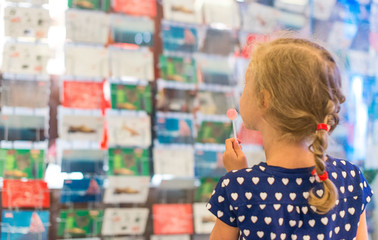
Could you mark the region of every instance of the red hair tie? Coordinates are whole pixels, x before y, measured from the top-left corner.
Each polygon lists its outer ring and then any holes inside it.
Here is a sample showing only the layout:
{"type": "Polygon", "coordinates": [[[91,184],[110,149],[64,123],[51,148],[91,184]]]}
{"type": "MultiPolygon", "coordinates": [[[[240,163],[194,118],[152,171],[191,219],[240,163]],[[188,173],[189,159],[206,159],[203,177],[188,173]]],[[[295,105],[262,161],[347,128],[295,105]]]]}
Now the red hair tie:
{"type": "MultiPolygon", "coordinates": [[[[324,171],[324,173],[320,175],[318,175],[319,179],[321,180],[319,181],[324,181],[328,179],[328,172],[326,171],[324,171]]],[[[317,174],[315,169],[313,169],[312,174],[312,175],[316,176],[317,174]]]]}
{"type": "Polygon", "coordinates": [[[317,130],[324,130],[328,132],[329,130],[328,125],[324,123],[319,124],[317,126],[317,130]]]}

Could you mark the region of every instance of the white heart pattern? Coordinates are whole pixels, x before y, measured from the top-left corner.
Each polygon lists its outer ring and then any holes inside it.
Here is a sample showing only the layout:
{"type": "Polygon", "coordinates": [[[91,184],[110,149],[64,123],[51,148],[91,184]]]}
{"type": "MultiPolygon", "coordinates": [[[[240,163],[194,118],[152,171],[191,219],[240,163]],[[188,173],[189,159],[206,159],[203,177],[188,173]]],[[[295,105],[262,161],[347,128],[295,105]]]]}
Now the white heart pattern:
{"type": "Polygon", "coordinates": [[[243,215],[238,217],[239,222],[243,222],[245,220],[245,216],[243,215]]]}
{"type": "Polygon", "coordinates": [[[345,192],[345,187],[343,186],[340,187],[340,192],[343,193],[345,192]]]}
{"type": "Polygon", "coordinates": [[[294,193],[290,193],[289,196],[291,200],[294,200],[296,198],[296,194],[294,193]]]}
{"type": "Polygon", "coordinates": [[[218,202],[221,203],[225,200],[224,197],[220,196],[218,196],[218,202]]]}
{"type": "Polygon", "coordinates": [[[251,204],[248,204],[247,207],[248,208],[250,209],[252,206],[251,204]]]}
{"type": "Polygon", "coordinates": [[[309,195],[309,192],[303,192],[303,197],[306,199],[308,199],[309,195]]]}
{"type": "Polygon", "coordinates": [[[350,224],[346,224],[345,227],[345,229],[348,233],[351,227],[351,225],[350,224]]]}
{"type": "Polygon", "coordinates": [[[280,209],[281,205],[282,204],[274,204],[273,206],[276,211],[280,209]]]}
{"type": "Polygon", "coordinates": [[[267,197],[267,193],[265,192],[261,192],[260,194],[260,198],[263,200],[265,200],[267,197]]]}
{"type": "Polygon", "coordinates": [[[344,218],[345,214],[345,211],[343,210],[339,212],[340,217],[343,218],[344,218]]]}
{"type": "Polygon", "coordinates": [[[231,223],[235,221],[235,218],[231,217],[230,217],[230,221],[231,223]]]}
{"type": "Polygon", "coordinates": [[[272,222],[272,218],[270,217],[265,217],[264,220],[267,225],[268,225],[272,222]]]}
{"type": "Polygon", "coordinates": [[[308,210],[308,208],[309,207],[306,206],[302,207],[302,212],[305,214],[307,214],[308,210]]]}
{"type": "Polygon", "coordinates": [[[303,222],[304,221],[300,220],[298,222],[298,228],[301,228],[303,224],[303,222]]]}
{"type": "Polygon", "coordinates": [[[355,208],[351,207],[353,208],[348,208],[348,212],[352,215],[354,215],[355,211],[355,208]]]}
{"type": "Polygon", "coordinates": [[[244,182],[244,178],[242,177],[238,177],[237,180],[237,181],[241,186],[244,182]]]}
{"type": "Polygon", "coordinates": [[[324,193],[323,189],[320,189],[316,191],[316,194],[320,197],[322,197],[324,193]]]}
{"type": "Polygon", "coordinates": [[[267,204],[260,204],[259,207],[261,210],[265,209],[266,205],[267,204]]]}
{"type": "Polygon", "coordinates": [[[281,240],[285,240],[286,239],[286,235],[287,234],[283,233],[280,235],[281,240]]]}
{"type": "Polygon", "coordinates": [[[223,182],[224,186],[228,186],[230,181],[230,179],[224,179],[223,182]]]}
{"type": "Polygon", "coordinates": [[[276,238],[276,234],[272,232],[270,235],[271,240],[277,239],[276,238]]]}
{"type": "Polygon", "coordinates": [[[324,240],[324,234],[318,234],[317,237],[318,240],[324,240]]]}
{"type": "Polygon", "coordinates": [[[276,194],[275,192],[275,197],[279,202],[282,198],[282,193],[277,192],[276,194]]]}
{"type": "Polygon", "coordinates": [[[334,179],[336,180],[338,176],[336,172],[332,172],[332,174],[331,174],[334,179]]]}
{"type": "Polygon", "coordinates": [[[290,220],[289,223],[290,226],[293,227],[296,225],[296,221],[294,220],[290,220]]]}
{"type": "Polygon", "coordinates": [[[289,179],[287,178],[283,178],[282,181],[283,184],[286,185],[289,183],[289,179]]]}
{"type": "Polygon", "coordinates": [[[209,202],[206,206],[208,210],[212,208],[210,207],[212,207],[210,203],[209,202]]]}
{"type": "Polygon", "coordinates": [[[261,166],[259,166],[259,167],[261,171],[265,171],[265,167],[261,166]]]}
{"type": "Polygon", "coordinates": [[[293,240],[297,240],[297,235],[293,234],[292,233],[291,238],[293,240]]]}
{"type": "Polygon", "coordinates": [[[292,204],[291,206],[290,203],[287,207],[288,212],[291,213],[292,212],[294,208],[292,204]]]}
{"type": "Polygon", "coordinates": [[[224,214],[222,211],[218,210],[217,213],[218,218],[221,218],[224,214]]]}
{"type": "Polygon", "coordinates": [[[272,185],[275,181],[276,180],[272,177],[268,177],[267,180],[270,185],[272,185]]]}
{"type": "Polygon", "coordinates": [[[263,238],[264,234],[264,232],[260,231],[258,231],[257,234],[259,238],[263,238]]]}
{"type": "Polygon", "coordinates": [[[349,185],[348,187],[348,191],[351,192],[353,192],[354,188],[354,186],[353,185],[349,185]]]}
{"type": "Polygon", "coordinates": [[[258,177],[254,177],[253,176],[252,181],[256,186],[260,180],[258,177]]]}
{"type": "Polygon", "coordinates": [[[344,165],[346,165],[346,162],[343,160],[339,161],[344,165]]]}
{"type": "Polygon", "coordinates": [[[340,230],[340,227],[336,227],[334,231],[335,231],[336,234],[338,234],[340,230]]]}
{"type": "Polygon", "coordinates": [[[314,227],[315,223],[315,221],[313,218],[312,220],[308,220],[310,221],[308,222],[311,227],[314,227]]]}
{"type": "Polygon", "coordinates": [[[301,185],[303,181],[302,178],[296,178],[296,183],[299,185],[301,185]]]}
{"type": "Polygon", "coordinates": [[[342,171],[342,174],[343,178],[346,178],[347,174],[345,171],[342,171]]]}
{"type": "Polygon", "coordinates": [[[305,235],[304,237],[303,235],[303,240],[310,240],[310,236],[309,235],[305,235]]]}
{"type": "Polygon", "coordinates": [[[355,177],[356,175],[355,171],[353,170],[350,171],[352,177],[355,177]]]}
{"type": "Polygon", "coordinates": [[[236,201],[238,198],[238,194],[236,193],[232,193],[231,196],[234,201],[236,201]]]}
{"type": "Polygon", "coordinates": [[[250,192],[246,192],[245,195],[245,196],[249,201],[252,197],[252,193],[250,192]]]}
{"type": "Polygon", "coordinates": [[[322,219],[321,217],[321,222],[325,225],[329,224],[328,223],[328,218],[327,217],[323,217],[322,219]]]}
{"type": "Polygon", "coordinates": [[[253,216],[252,215],[251,220],[254,224],[255,223],[257,222],[258,218],[259,217],[253,216]]]}
{"type": "Polygon", "coordinates": [[[284,219],[283,218],[279,218],[279,222],[278,220],[280,226],[282,226],[284,221],[284,219]]]}
{"type": "Polygon", "coordinates": [[[335,221],[336,219],[336,213],[332,214],[332,220],[335,221]]]}
{"type": "Polygon", "coordinates": [[[243,230],[244,235],[248,237],[250,233],[250,230],[246,229],[243,230]]]}

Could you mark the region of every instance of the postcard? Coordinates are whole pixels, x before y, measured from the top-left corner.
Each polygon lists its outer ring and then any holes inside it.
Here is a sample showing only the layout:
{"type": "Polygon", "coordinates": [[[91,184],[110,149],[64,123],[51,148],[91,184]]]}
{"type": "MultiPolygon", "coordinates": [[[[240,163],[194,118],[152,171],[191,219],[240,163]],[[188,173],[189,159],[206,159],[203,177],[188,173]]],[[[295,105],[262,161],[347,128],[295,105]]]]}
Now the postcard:
{"type": "Polygon", "coordinates": [[[200,179],[200,185],[197,189],[195,196],[195,201],[198,202],[207,202],[209,201],[213,191],[215,188],[220,178],[218,177],[206,177],[200,179]]]}
{"type": "Polygon", "coordinates": [[[231,136],[232,128],[231,122],[226,122],[206,121],[202,121],[198,131],[196,142],[201,143],[203,143],[224,144],[225,140],[231,136]]]}
{"type": "Polygon", "coordinates": [[[62,106],[69,108],[92,109],[102,109],[105,105],[105,99],[103,86],[104,84],[100,82],[76,81],[63,81],[63,93],[62,106]]]}
{"type": "Polygon", "coordinates": [[[194,110],[194,101],[196,96],[196,92],[193,90],[185,90],[165,88],[159,90],[156,97],[157,99],[156,108],[158,111],[167,112],[181,112],[192,113],[194,110]]]}
{"type": "Polygon", "coordinates": [[[105,210],[102,228],[102,235],[142,235],[145,231],[149,213],[149,208],[106,208],[105,210]]]}
{"type": "Polygon", "coordinates": [[[50,58],[50,49],[47,44],[33,43],[7,42],[4,45],[3,51],[2,72],[17,74],[47,75],[47,64],[50,58]]]}
{"type": "Polygon", "coordinates": [[[111,34],[112,42],[117,43],[126,43],[135,44],[139,46],[145,46],[150,47],[154,45],[155,26],[153,20],[146,17],[137,17],[129,16],[118,14],[113,14],[110,16],[111,28],[111,34]]]}
{"type": "Polygon", "coordinates": [[[133,110],[140,111],[146,111],[147,113],[151,113],[152,109],[151,89],[150,85],[134,85],[118,84],[112,83],[110,86],[111,98],[112,108],[115,109],[133,110]]]}
{"type": "Polygon", "coordinates": [[[233,62],[229,58],[225,57],[217,56],[217,57],[201,54],[196,56],[197,66],[200,73],[200,77],[199,82],[205,84],[216,85],[235,86],[236,82],[234,76],[234,72],[235,66],[233,62]]]}
{"type": "Polygon", "coordinates": [[[14,211],[2,210],[1,235],[1,239],[21,240],[25,239],[29,239],[48,240],[48,234],[50,223],[49,215],[49,211],[14,211]]]}
{"type": "Polygon", "coordinates": [[[71,10],[66,11],[66,35],[68,39],[74,42],[90,43],[101,44],[105,44],[108,42],[109,34],[109,29],[110,23],[108,14],[101,12],[70,9],[71,10]]]}
{"type": "Polygon", "coordinates": [[[195,154],[195,176],[202,178],[205,177],[221,177],[225,175],[227,173],[224,167],[223,162],[223,154],[224,150],[222,151],[196,149],[195,154]]]}
{"type": "Polygon", "coordinates": [[[59,129],[59,138],[70,141],[76,141],[74,140],[83,141],[88,141],[99,142],[103,139],[104,118],[101,116],[79,115],[66,115],[62,115],[62,116],[58,118],[59,129]]]}
{"type": "Polygon", "coordinates": [[[242,14],[243,22],[249,24],[243,24],[243,30],[255,33],[268,34],[277,30],[278,25],[277,18],[279,14],[279,10],[275,9],[275,8],[254,2],[248,4],[248,9],[242,14]]]}
{"type": "Polygon", "coordinates": [[[58,231],[57,236],[60,237],[71,238],[91,236],[95,235],[99,235],[101,232],[102,223],[103,219],[103,210],[99,210],[93,209],[92,210],[86,209],[73,209],[69,210],[60,210],[60,216],[58,224],[58,231]]]}
{"type": "Polygon", "coordinates": [[[17,7],[9,6],[4,9],[4,30],[5,36],[16,38],[23,37],[28,37],[41,39],[42,38],[47,38],[49,28],[51,22],[50,18],[49,11],[43,8],[29,8],[17,7]]]}
{"type": "Polygon", "coordinates": [[[157,116],[156,122],[157,130],[156,134],[158,143],[163,144],[193,144],[193,123],[192,119],[188,118],[180,118],[172,116],[172,117],[168,116],[158,115],[157,116]]]}
{"type": "Polygon", "coordinates": [[[1,79],[1,87],[2,89],[0,94],[1,96],[1,106],[17,107],[36,108],[47,108],[48,106],[50,95],[50,83],[47,81],[35,81],[16,79],[18,80],[5,79],[1,79]]]}
{"type": "Polygon", "coordinates": [[[193,210],[191,204],[155,204],[152,206],[153,216],[153,220],[154,234],[193,234],[193,210]]]}
{"type": "Polygon", "coordinates": [[[113,9],[114,11],[131,15],[140,15],[154,17],[156,16],[156,4],[157,4],[155,0],[146,0],[142,1],[136,0],[113,0],[112,5],[113,3],[113,9]]]}
{"type": "Polygon", "coordinates": [[[47,120],[45,116],[21,115],[5,115],[3,114],[0,119],[0,139],[8,141],[44,141],[46,138],[47,132],[47,120]]]}
{"type": "Polygon", "coordinates": [[[145,203],[149,194],[150,178],[149,176],[109,176],[108,181],[109,179],[109,184],[105,191],[104,199],[104,203],[116,204],[121,203],[145,203]]]}
{"type": "Polygon", "coordinates": [[[100,78],[104,78],[109,76],[109,58],[108,49],[104,47],[98,47],[82,45],[67,45],[65,49],[65,60],[66,68],[65,74],[71,76],[87,77],[100,78]]]}
{"type": "Polygon", "coordinates": [[[196,0],[164,0],[163,3],[163,8],[164,18],[170,20],[181,22],[186,22],[190,23],[201,24],[202,22],[202,5],[203,5],[202,1],[196,0]]]}
{"type": "Polygon", "coordinates": [[[163,50],[168,51],[174,51],[192,53],[197,51],[198,47],[198,36],[197,29],[193,27],[185,26],[187,27],[179,26],[175,26],[167,24],[162,24],[162,30],[163,50]]]}
{"type": "Polygon", "coordinates": [[[196,63],[194,59],[192,58],[176,57],[161,55],[159,59],[160,73],[162,79],[167,80],[178,82],[189,83],[197,83],[197,78],[196,63]]]}
{"type": "Polygon", "coordinates": [[[68,7],[71,8],[85,9],[94,10],[98,10],[106,12],[108,12],[110,8],[110,0],[68,0],[68,7]]]}
{"type": "Polygon", "coordinates": [[[104,191],[104,179],[100,178],[86,178],[78,180],[64,180],[64,184],[61,191],[60,202],[63,203],[75,203],[98,202],[102,202],[104,191]]]}
{"type": "Polygon", "coordinates": [[[2,148],[4,149],[0,149],[0,176],[9,179],[18,179],[22,178],[35,179],[42,179],[44,170],[44,151],[36,149],[6,149],[2,148]]]}
{"type": "Polygon", "coordinates": [[[138,148],[109,148],[108,153],[108,175],[123,175],[130,176],[128,175],[141,176],[150,176],[150,158],[148,149],[138,148]]]}
{"type": "Polygon", "coordinates": [[[219,23],[223,24],[228,27],[238,29],[240,26],[239,5],[235,1],[231,0],[205,0],[203,4],[204,20],[205,23],[210,24],[219,23]]]}
{"type": "Polygon", "coordinates": [[[226,113],[228,109],[234,106],[234,96],[233,92],[215,92],[203,90],[199,90],[201,91],[198,91],[197,95],[199,102],[199,111],[201,114],[208,115],[223,115],[226,113]]]}
{"type": "Polygon", "coordinates": [[[50,207],[50,193],[48,188],[47,183],[41,180],[28,180],[26,181],[22,180],[18,180],[4,179],[3,185],[2,198],[2,206],[5,208],[46,208],[50,207]]]}
{"type": "Polygon", "coordinates": [[[162,147],[154,147],[154,174],[167,175],[172,175],[178,177],[194,177],[194,153],[192,147],[180,147],[176,146],[172,147],[166,147],[160,146],[162,147]]]}
{"type": "Polygon", "coordinates": [[[111,76],[114,78],[135,78],[139,80],[146,80],[151,81],[155,79],[154,72],[154,65],[153,54],[150,50],[146,48],[133,49],[127,49],[114,47],[110,47],[109,50],[110,56],[110,60],[111,76]]]}
{"type": "Polygon", "coordinates": [[[107,116],[108,126],[108,142],[109,146],[131,146],[148,147],[151,143],[151,121],[149,115],[141,116],[128,116],[107,116]]]}
{"type": "Polygon", "coordinates": [[[105,174],[104,165],[105,159],[107,154],[105,150],[89,149],[67,149],[63,150],[62,149],[61,170],[63,172],[69,172],[67,173],[75,172],[82,172],[83,174],[90,173],[95,173],[99,175],[105,174]]]}

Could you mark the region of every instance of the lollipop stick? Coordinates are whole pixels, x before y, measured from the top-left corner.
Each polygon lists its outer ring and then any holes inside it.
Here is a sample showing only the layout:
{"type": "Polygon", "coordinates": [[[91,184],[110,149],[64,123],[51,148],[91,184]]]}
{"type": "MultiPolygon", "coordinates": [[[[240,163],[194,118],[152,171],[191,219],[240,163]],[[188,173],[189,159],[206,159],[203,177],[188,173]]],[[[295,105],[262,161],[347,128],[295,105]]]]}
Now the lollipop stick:
{"type": "Polygon", "coordinates": [[[235,141],[238,143],[237,137],[237,133],[235,124],[235,120],[232,120],[233,126],[233,132],[235,141]]]}

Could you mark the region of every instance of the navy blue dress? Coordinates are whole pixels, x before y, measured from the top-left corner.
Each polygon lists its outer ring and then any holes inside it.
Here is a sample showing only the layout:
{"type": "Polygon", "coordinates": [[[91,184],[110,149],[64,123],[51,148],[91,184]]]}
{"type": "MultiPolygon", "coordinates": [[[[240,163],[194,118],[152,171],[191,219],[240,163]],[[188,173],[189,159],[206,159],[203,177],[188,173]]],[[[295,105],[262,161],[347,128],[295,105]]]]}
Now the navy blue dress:
{"type": "Polygon", "coordinates": [[[269,166],[264,162],[249,168],[229,172],[219,181],[207,206],[210,212],[226,224],[240,229],[240,239],[299,239],[314,240],[337,239],[355,239],[361,213],[365,210],[366,205],[371,199],[373,193],[366,181],[359,168],[348,161],[330,158],[325,163],[330,180],[334,182],[339,192],[339,197],[334,208],[326,214],[322,215],[315,213],[316,209],[308,204],[307,200],[311,189],[315,187],[315,194],[320,196],[323,194],[322,183],[317,182],[315,178],[311,173],[313,168],[287,169],[279,167],[269,166]]]}

